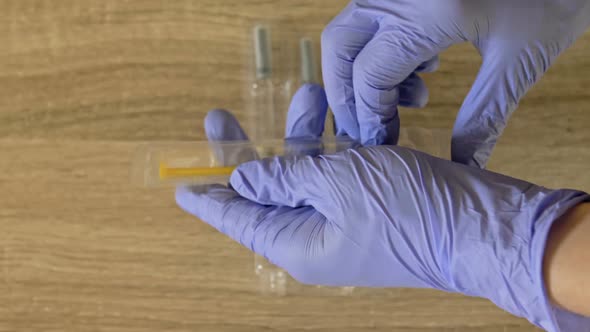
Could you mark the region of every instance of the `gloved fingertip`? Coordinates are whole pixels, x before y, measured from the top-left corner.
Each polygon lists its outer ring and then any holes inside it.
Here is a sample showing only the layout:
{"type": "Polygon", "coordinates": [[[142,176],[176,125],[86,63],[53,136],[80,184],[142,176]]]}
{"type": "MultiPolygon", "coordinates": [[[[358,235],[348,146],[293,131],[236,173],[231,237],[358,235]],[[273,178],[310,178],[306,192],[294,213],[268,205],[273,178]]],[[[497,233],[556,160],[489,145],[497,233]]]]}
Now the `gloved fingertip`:
{"type": "Polygon", "coordinates": [[[429,99],[429,92],[428,88],[423,80],[417,74],[413,74],[402,82],[399,87],[399,103],[401,106],[413,108],[421,108],[425,107],[428,103],[429,99]]]}
{"type": "Polygon", "coordinates": [[[228,111],[224,109],[213,109],[208,112],[204,120],[205,126],[206,128],[214,126],[221,123],[225,123],[227,121],[231,122],[235,121],[235,117],[228,111]]]}
{"type": "Polygon", "coordinates": [[[440,60],[439,56],[435,56],[430,60],[423,63],[416,69],[416,72],[431,73],[436,71],[440,66],[440,60]]]}
{"type": "Polygon", "coordinates": [[[247,136],[236,118],[231,113],[226,110],[220,109],[215,109],[208,113],[204,120],[205,131],[209,140],[214,141],[246,140],[247,140],[247,136]]]}
{"type": "Polygon", "coordinates": [[[322,135],[324,128],[328,106],[326,95],[324,89],[320,86],[316,84],[304,84],[297,92],[292,101],[287,117],[286,130],[285,135],[287,138],[318,137],[322,135]]]}
{"type": "Polygon", "coordinates": [[[314,83],[304,83],[301,88],[300,90],[305,91],[309,93],[319,93],[325,95],[325,92],[322,86],[318,84],[314,83]]]}
{"type": "Polygon", "coordinates": [[[329,106],[328,103],[326,92],[323,87],[317,84],[309,83],[304,85],[304,87],[307,91],[307,93],[311,98],[315,104],[315,108],[319,111],[326,112],[329,106]]]}
{"type": "Polygon", "coordinates": [[[387,145],[397,145],[399,139],[400,125],[400,121],[399,116],[395,116],[395,117],[388,121],[377,125],[365,128],[361,133],[361,140],[362,144],[366,146],[387,145]]]}
{"type": "Polygon", "coordinates": [[[426,92],[427,93],[422,94],[419,98],[415,100],[415,108],[422,108],[426,107],[429,101],[429,93],[427,89],[426,92]]]}
{"type": "Polygon", "coordinates": [[[428,104],[429,100],[429,94],[427,90],[426,91],[418,94],[409,96],[408,94],[401,93],[400,100],[400,106],[411,108],[423,108],[428,104]]]}

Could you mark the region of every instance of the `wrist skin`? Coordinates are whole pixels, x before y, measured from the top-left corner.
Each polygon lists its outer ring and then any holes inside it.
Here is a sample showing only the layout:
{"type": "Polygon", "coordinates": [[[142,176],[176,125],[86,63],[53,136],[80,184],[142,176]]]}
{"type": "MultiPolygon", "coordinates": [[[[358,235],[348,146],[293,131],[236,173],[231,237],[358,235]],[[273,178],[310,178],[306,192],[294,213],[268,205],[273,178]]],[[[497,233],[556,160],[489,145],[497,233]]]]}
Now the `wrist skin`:
{"type": "Polygon", "coordinates": [[[579,204],[570,210],[556,221],[551,230],[547,242],[543,264],[543,272],[547,291],[552,303],[568,311],[585,316],[590,316],[590,202],[579,204]]]}

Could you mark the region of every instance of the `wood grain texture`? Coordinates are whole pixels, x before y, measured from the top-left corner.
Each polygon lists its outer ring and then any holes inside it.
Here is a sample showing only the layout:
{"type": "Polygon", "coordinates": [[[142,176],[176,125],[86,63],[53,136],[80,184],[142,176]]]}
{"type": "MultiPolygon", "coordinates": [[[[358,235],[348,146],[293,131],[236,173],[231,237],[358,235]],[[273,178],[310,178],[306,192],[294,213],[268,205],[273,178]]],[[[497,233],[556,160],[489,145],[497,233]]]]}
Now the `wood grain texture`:
{"type": "MultiPolygon", "coordinates": [[[[378,295],[337,298],[314,296],[265,297],[257,294],[251,254],[207,226],[182,213],[174,204],[172,189],[142,190],[128,185],[129,159],[138,141],[170,139],[203,139],[201,120],[208,109],[223,106],[241,113],[246,72],[242,59],[247,51],[249,26],[260,18],[274,16],[284,24],[314,35],[346,4],[346,0],[176,0],[4,0],[0,2],[0,222],[0,331],[377,331],[444,332],[483,331],[525,332],[534,330],[526,322],[502,312],[486,301],[432,291],[398,290],[378,295]]],[[[526,97],[510,124],[492,160],[491,169],[553,187],[572,187],[589,190],[590,136],[590,83],[590,36],[586,35],[552,67],[544,80],[526,97]]],[[[431,90],[431,104],[424,110],[401,110],[404,124],[450,129],[456,113],[477,72],[480,59],[470,47],[463,45],[445,52],[439,72],[426,77],[431,90]]]]}

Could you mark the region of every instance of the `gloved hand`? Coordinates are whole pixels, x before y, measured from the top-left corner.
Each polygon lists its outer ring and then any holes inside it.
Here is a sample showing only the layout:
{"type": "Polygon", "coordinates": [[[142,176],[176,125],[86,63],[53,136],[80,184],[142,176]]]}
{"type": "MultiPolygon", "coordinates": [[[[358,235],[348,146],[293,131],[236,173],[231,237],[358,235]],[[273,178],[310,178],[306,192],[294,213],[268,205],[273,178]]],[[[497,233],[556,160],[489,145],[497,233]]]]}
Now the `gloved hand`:
{"type": "MultiPolygon", "coordinates": [[[[231,176],[231,187],[178,188],[176,198],[181,207],[287,271],[298,280],[305,283],[338,286],[401,287],[426,287],[488,298],[504,309],[550,331],[589,331],[590,320],[560,310],[549,305],[542,276],[542,261],[546,239],[553,222],[573,206],[590,198],[586,193],[568,190],[551,190],[505,176],[439,159],[413,150],[392,146],[381,146],[346,150],[332,156],[279,158],[242,164],[231,176]]],[[[291,136],[320,136],[325,116],[325,106],[316,107],[324,97],[320,87],[300,90],[291,108],[288,127],[291,136]]],[[[207,133],[211,139],[245,139],[243,132],[230,113],[217,111],[206,117],[207,133]]]]}
{"type": "Polygon", "coordinates": [[[570,46],[590,25],[590,2],[585,0],[439,0],[412,1],[408,0],[353,0],[344,11],[327,26],[322,37],[322,57],[323,75],[330,106],[334,111],[339,134],[347,134],[367,145],[396,144],[400,125],[397,109],[398,105],[410,107],[423,107],[428,99],[428,89],[416,73],[436,70],[438,63],[438,54],[453,44],[470,41],[484,57],[480,72],[457,117],[452,142],[452,159],[457,162],[484,167],[511,114],[527,91],[539,80],[561,52],[570,46]]]}

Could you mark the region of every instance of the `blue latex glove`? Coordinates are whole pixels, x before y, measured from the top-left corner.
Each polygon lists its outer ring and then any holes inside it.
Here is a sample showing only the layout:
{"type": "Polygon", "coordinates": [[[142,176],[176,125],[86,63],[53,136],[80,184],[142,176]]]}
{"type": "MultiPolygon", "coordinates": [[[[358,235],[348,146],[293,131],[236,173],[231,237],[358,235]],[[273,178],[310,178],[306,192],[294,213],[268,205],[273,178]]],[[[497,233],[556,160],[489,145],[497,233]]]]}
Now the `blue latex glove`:
{"type": "Polygon", "coordinates": [[[452,142],[452,157],[454,161],[484,167],[511,114],[516,108],[520,100],[533,84],[538,81],[560,53],[570,46],[590,25],[590,2],[586,0],[428,0],[422,1],[402,0],[353,0],[347,8],[327,26],[322,37],[322,57],[323,75],[330,106],[334,112],[339,135],[347,134],[367,145],[396,144],[400,125],[397,106],[423,107],[428,99],[428,89],[416,73],[436,70],[438,63],[437,55],[451,45],[468,41],[474,45],[483,57],[483,63],[478,76],[457,117],[452,142]]]}
{"type": "MultiPolygon", "coordinates": [[[[569,190],[552,190],[476,168],[453,163],[402,147],[381,146],[348,150],[330,156],[279,158],[242,164],[231,176],[231,187],[179,188],[175,197],[181,207],[287,271],[295,278],[304,283],[338,286],[401,287],[425,287],[487,298],[504,309],[550,331],[590,331],[590,320],[558,309],[549,304],[542,275],[542,262],[547,235],[554,221],[575,205],[590,199],[586,193],[569,190]]],[[[289,136],[319,136],[326,112],[323,91],[318,86],[308,86],[298,92],[289,114],[289,136]]],[[[209,139],[245,139],[244,133],[229,112],[212,112],[206,122],[209,139]]]]}

